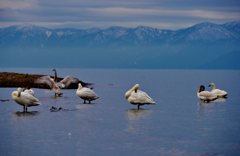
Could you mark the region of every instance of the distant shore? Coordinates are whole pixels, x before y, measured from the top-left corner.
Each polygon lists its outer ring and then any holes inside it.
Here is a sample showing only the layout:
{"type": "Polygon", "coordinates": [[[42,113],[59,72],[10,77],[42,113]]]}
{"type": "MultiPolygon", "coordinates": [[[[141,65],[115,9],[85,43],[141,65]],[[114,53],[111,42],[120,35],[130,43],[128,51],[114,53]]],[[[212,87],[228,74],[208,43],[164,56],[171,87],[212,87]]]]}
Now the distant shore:
{"type": "MultiPolygon", "coordinates": [[[[4,72],[0,72],[0,87],[19,87],[26,88],[24,87],[37,88],[50,89],[50,87],[46,84],[35,84],[34,81],[35,80],[45,75],[27,74],[22,73],[4,72]]],[[[67,89],[77,89],[78,87],[78,83],[73,83],[69,85],[67,89]]],[[[78,82],[85,86],[91,85],[91,83],[85,83],[81,81],[78,82]]],[[[64,78],[59,78],[58,76],[57,81],[58,82],[60,81],[64,78]]]]}

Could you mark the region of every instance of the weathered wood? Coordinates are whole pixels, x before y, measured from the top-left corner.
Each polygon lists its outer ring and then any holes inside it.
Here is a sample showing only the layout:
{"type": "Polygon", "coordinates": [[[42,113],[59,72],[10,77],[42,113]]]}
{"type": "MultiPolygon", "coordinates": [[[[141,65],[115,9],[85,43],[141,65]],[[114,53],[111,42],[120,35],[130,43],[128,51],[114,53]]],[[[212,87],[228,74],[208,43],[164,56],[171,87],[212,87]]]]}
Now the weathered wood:
{"type": "MultiPolygon", "coordinates": [[[[0,72],[0,87],[20,87],[24,88],[28,86],[31,88],[39,88],[50,89],[50,87],[46,84],[38,84],[34,83],[34,80],[46,75],[25,74],[21,73],[5,72],[0,72]]],[[[69,85],[67,89],[77,89],[78,87],[78,83],[73,83],[69,85]]],[[[84,86],[88,86],[93,84],[91,83],[85,83],[81,81],[78,82],[84,86]]],[[[64,78],[59,78],[58,76],[57,81],[58,82],[60,81],[64,78]]]]}

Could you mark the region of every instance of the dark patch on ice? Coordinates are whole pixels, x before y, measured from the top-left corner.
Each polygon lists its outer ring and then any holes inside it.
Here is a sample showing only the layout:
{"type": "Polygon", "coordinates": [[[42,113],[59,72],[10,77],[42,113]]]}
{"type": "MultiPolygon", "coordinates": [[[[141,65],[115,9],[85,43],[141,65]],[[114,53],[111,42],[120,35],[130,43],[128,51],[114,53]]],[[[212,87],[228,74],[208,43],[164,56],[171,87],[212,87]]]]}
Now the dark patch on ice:
{"type": "Polygon", "coordinates": [[[51,112],[57,112],[61,110],[64,111],[74,111],[78,109],[68,110],[70,109],[64,109],[61,107],[56,107],[52,106],[50,109],[51,112]]]}

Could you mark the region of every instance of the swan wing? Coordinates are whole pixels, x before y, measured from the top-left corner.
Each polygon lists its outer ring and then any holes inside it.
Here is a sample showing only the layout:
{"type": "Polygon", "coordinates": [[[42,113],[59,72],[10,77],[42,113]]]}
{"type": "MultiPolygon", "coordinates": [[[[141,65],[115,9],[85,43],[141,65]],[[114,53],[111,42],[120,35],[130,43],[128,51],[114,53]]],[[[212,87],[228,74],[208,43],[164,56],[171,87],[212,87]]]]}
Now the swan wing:
{"type": "Polygon", "coordinates": [[[98,98],[98,96],[95,92],[88,88],[82,88],[82,89],[78,91],[78,95],[83,98],[87,98],[96,99],[98,98]]]}
{"type": "Polygon", "coordinates": [[[210,92],[218,96],[223,96],[227,95],[227,92],[223,90],[217,89],[214,90],[210,92]]]}
{"type": "Polygon", "coordinates": [[[216,95],[210,92],[206,91],[203,91],[197,94],[200,96],[207,97],[211,98],[209,97],[216,97],[216,95]]]}
{"type": "Polygon", "coordinates": [[[25,103],[29,105],[30,106],[32,106],[41,105],[41,104],[40,100],[39,100],[33,96],[27,93],[23,92],[21,92],[21,94],[20,98],[22,99],[23,103],[25,103]]]}
{"type": "Polygon", "coordinates": [[[24,92],[29,94],[33,96],[34,96],[34,91],[31,89],[28,89],[24,90],[24,92]]]}
{"type": "Polygon", "coordinates": [[[57,86],[60,88],[65,88],[65,84],[61,83],[62,82],[57,82],[57,86]]]}
{"type": "Polygon", "coordinates": [[[66,88],[72,83],[79,83],[79,80],[77,78],[70,76],[66,76],[65,78],[58,83],[61,89],[62,88],[66,88]]]}
{"type": "Polygon", "coordinates": [[[44,85],[44,83],[48,85],[50,86],[48,87],[52,88],[54,85],[54,81],[48,76],[43,76],[39,78],[34,81],[34,83],[43,83],[44,85]]]}
{"type": "Polygon", "coordinates": [[[147,95],[148,94],[140,90],[137,90],[137,92],[133,91],[131,95],[128,99],[129,102],[133,104],[133,103],[138,104],[157,104],[147,95]]]}
{"type": "Polygon", "coordinates": [[[149,96],[148,95],[148,94],[140,90],[136,91],[143,96],[142,97],[146,98],[152,102],[155,103],[151,97],[149,96]]]}

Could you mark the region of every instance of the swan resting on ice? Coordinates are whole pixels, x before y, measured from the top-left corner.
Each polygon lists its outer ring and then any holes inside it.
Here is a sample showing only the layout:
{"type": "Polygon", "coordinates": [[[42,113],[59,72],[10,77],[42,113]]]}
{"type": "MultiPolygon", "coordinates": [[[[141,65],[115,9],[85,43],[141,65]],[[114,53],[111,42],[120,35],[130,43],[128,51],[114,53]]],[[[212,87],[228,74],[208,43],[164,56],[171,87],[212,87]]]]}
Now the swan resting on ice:
{"type": "Polygon", "coordinates": [[[207,101],[207,102],[216,100],[217,99],[217,95],[214,94],[208,91],[204,91],[205,89],[205,88],[202,84],[199,88],[198,92],[197,93],[198,98],[204,102],[207,101]]]}
{"type": "Polygon", "coordinates": [[[82,99],[83,99],[85,104],[86,100],[90,101],[89,102],[89,105],[93,99],[94,100],[95,100],[99,98],[97,94],[92,90],[90,88],[82,87],[81,83],[77,84],[79,85],[78,90],[77,88],[76,95],[78,96],[82,99]]]}
{"type": "Polygon", "coordinates": [[[148,94],[140,90],[138,90],[139,86],[139,84],[136,84],[133,88],[126,92],[125,96],[126,98],[129,102],[130,103],[134,105],[137,105],[138,106],[138,110],[139,109],[141,105],[148,104],[157,104],[147,95],[148,94]]]}
{"type": "Polygon", "coordinates": [[[12,99],[17,103],[22,106],[23,106],[23,112],[25,112],[26,111],[27,113],[27,107],[35,106],[37,106],[41,105],[41,104],[40,100],[39,100],[33,96],[27,93],[23,92],[20,91],[23,89],[19,88],[18,89],[17,91],[13,91],[12,94],[12,99]]]}
{"type": "Polygon", "coordinates": [[[216,84],[212,83],[208,86],[210,87],[211,85],[213,88],[211,92],[212,93],[218,96],[219,97],[226,97],[227,96],[227,92],[223,90],[217,89],[215,89],[215,85],[216,84]]]}

